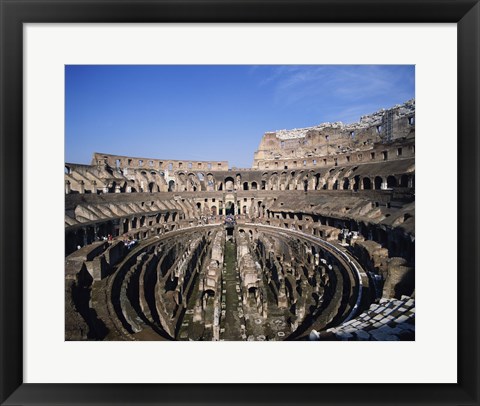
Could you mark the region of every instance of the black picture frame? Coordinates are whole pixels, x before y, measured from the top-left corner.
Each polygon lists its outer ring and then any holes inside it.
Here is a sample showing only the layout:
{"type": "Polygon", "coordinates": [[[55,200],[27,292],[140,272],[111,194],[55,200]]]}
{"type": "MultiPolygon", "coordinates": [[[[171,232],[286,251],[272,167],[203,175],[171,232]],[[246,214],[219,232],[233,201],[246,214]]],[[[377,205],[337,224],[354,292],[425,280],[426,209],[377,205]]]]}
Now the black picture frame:
{"type": "MultiPolygon", "coordinates": [[[[71,405],[75,404],[98,405],[109,404],[128,405],[161,404],[189,405],[324,404],[360,405],[364,404],[401,405],[431,404],[454,405],[479,405],[479,300],[479,156],[480,5],[478,0],[341,0],[259,1],[237,0],[141,0],[56,1],[46,0],[0,0],[1,33],[0,54],[1,81],[0,140],[0,294],[1,301],[0,340],[0,401],[2,405],[71,405]],[[385,23],[408,22],[438,23],[443,22],[456,23],[458,31],[458,316],[458,384],[242,384],[23,384],[23,262],[22,233],[23,225],[23,23],[61,23],[96,22],[100,23],[157,22],[266,22],[270,23],[287,22],[307,23],[314,22],[354,22],[385,23]]],[[[454,185],[446,185],[445,193],[452,193],[454,185]]]]}

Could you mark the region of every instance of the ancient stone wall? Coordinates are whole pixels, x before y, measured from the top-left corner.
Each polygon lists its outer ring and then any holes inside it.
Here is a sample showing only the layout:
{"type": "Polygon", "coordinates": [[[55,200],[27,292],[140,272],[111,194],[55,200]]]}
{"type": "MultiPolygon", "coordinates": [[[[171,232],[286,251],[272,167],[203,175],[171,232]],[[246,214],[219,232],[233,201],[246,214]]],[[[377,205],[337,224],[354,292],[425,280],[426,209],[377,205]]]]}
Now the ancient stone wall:
{"type": "Polygon", "coordinates": [[[137,169],[170,171],[181,170],[200,170],[207,171],[228,170],[228,161],[214,161],[182,160],[178,160],[151,158],[145,158],[131,157],[94,152],[91,164],[93,166],[102,166],[107,165],[113,168],[125,169],[137,169]]]}
{"type": "Polygon", "coordinates": [[[358,123],[346,125],[340,122],[332,123],[324,123],[314,127],[289,130],[282,130],[265,133],[254,156],[253,168],[270,168],[283,169],[302,166],[310,167],[335,162],[339,164],[358,162],[358,163],[384,159],[385,154],[391,158],[405,156],[413,156],[414,150],[410,148],[403,150],[402,146],[407,140],[408,147],[413,144],[408,142],[415,139],[415,100],[411,100],[401,105],[386,110],[382,110],[367,116],[363,116],[358,123]]]}

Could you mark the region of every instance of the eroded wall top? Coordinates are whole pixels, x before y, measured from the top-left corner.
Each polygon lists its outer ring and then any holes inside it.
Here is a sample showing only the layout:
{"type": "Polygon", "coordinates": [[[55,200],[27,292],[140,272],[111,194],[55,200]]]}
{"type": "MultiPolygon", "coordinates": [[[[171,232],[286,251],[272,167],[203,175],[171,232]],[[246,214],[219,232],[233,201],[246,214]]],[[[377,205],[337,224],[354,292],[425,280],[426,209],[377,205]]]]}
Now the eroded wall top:
{"type": "Polygon", "coordinates": [[[175,160],[167,159],[131,157],[116,155],[94,152],[91,165],[107,165],[113,168],[149,169],[173,171],[180,170],[203,170],[207,171],[228,170],[229,166],[228,161],[208,161],[186,160],[175,160]]]}
{"type": "Polygon", "coordinates": [[[387,110],[383,109],[372,114],[361,117],[359,122],[350,124],[343,124],[342,122],[326,123],[311,127],[287,130],[279,130],[265,133],[254,156],[254,168],[261,167],[261,161],[271,160],[300,158],[323,157],[356,151],[368,150],[373,148],[374,144],[381,143],[387,143],[407,138],[412,139],[415,135],[415,98],[401,105],[397,105],[387,110]]]}

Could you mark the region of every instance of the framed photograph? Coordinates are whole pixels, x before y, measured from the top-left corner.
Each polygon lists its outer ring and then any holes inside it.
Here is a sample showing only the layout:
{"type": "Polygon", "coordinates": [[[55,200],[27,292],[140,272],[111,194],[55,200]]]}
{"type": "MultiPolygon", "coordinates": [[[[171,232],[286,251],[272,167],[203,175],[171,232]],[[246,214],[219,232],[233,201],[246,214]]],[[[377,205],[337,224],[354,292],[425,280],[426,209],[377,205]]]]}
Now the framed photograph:
{"type": "Polygon", "coordinates": [[[360,404],[478,404],[478,266],[479,6],[477,1],[417,2],[235,2],[101,1],[25,2],[1,1],[1,266],[1,404],[360,404]]]}

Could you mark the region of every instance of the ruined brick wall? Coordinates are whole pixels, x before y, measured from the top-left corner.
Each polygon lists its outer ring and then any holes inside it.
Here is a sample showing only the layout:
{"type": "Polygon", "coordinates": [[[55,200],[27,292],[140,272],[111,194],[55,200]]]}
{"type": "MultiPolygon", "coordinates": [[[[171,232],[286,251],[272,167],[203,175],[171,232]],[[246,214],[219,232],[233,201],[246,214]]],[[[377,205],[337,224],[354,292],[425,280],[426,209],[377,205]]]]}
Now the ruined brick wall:
{"type": "Polygon", "coordinates": [[[325,123],[312,127],[288,130],[281,130],[265,133],[254,156],[253,168],[274,168],[276,162],[280,162],[275,167],[282,169],[286,166],[290,168],[297,166],[313,166],[320,165],[325,158],[332,162],[334,157],[343,163],[365,161],[371,157],[367,154],[362,155],[362,151],[377,150],[378,154],[373,159],[382,159],[382,153],[385,148],[385,144],[399,144],[414,140],[415,132],[415,99],[387,110],[381,110],[368,116],[362,116],[359,122],[351,124],[344,124],[340,122],[330,123],[325,123]]]}

